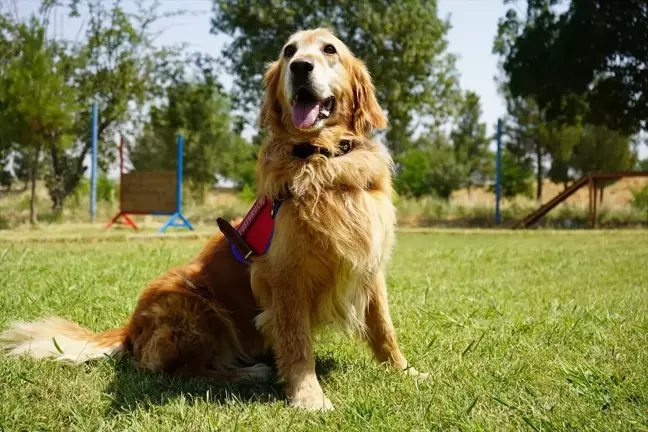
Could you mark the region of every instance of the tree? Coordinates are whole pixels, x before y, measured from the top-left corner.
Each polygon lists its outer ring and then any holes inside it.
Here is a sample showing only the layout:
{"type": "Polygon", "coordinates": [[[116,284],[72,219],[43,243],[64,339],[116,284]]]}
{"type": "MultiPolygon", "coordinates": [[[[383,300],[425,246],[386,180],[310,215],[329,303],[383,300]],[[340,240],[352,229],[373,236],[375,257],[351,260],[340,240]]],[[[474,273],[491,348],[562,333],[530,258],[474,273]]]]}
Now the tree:
{"type": "Polygon", "coordinates": [[[554,6],[561,2],[557,0],[527,0],[527,18],[523,22],[514,9],[510,9],[499,25],[510,36],[499,46],[505,50],[503,67],[510,80],[510,88],[513,95],[534,98],[546,113],[549,120],[574,123],[579,116],[585,115],[585,123],[605,125],[629,135],[645,128],[648,114],[648,2],[644,0],[628,0],[621,2],[602,0],[572,0],[565,12],[559,13],[554,6]]]}
{"type": "MultiPolygon", "coordinates": [[[[536,199],[541,202],[543,190],[543,179],[548,176],[552,180],[566,185],[571,179],[571,175],[569,163],[574,147],[580,136],[583,120],[583,114],[586,104],[582,96],[568,95],[564,100],[570,102],[573,109],[578,108],[578,113],[574,113],[569,124],[549,114],[546,106],[538,102],[535,94],[520,93],[515,91],[515,84],[509,68],[509,60],[516,55],[526,30],[530,27],[536,26],[549,28],[556,23],[552,7],[561,0],[531,0],[524,20],[513,7],[507,12],[506,16],[499,21],[498,32],[493,45],[493,53],[499,56],[500,77],[498,78],[500,91],[506,100],[508,115],[505,126],[512,141],[509,145],[512,157],[518,159],[519,163],[527,164],[529,158],[533,159],[536,173],[536,199]],[[550,162],[549,170],[545,173],[546,164],[550,162]]],[[[533,43],[543,43],[540,39],[533,43]]]]}
{"type": "Polygon", "coordinates": [[[10,192],[15,179],[12,174],[9,170],[8,162],[8,157],[0,152],[0,187],[6,188],[10,192]]]}
{"type": "MultiPolygon", "coordinates": [[[[159,49],[153,46],[155,35],[151,27],[156,21],[165,16],[158,13],[156,4],[151,8],[139,2],[137,13],[129,14],[117,2],[111,5],[102,0],[72,0],[70,4],[70,14],[75,16],[81,6],[88,8],[85,38],[81,43],[71,43],[65,52],[60,53],[58,63],[66,78],[66,84],[75,89],[76,103],[79,108],[75,116],[73,130],[76,139],[71,149],[50,148],[47,186],[55,210],[62,210],[65,198],[75,190],[87,169],[84,162],[91,148],[91,103],[97,102],[99,115],[98,136],[100,143],[110,140],[115,132],[132,132],[139,122],[139,112],[146,102],[159,96],[167,78],[168,67],[177,56],[178,48],[159,49]]],[[[104,171],[116,156],[116,146],[99,145],[99,165],[104,171]]],[[[52,0],[42,0],[44,7],[51,6],[52,0]]]]}
{"type": "Polygon", "coordinates": [[[3,33],[8,34],[13,42],[10,60],[1,65],[0,104],[4,107],[1,111],[0,126],[7,139],[19,145],[22,149],[30,154],[30,179],[31,183],[30,224],[37,224],[36,203],[36,184],[42,149],[63,148],[69,140],[69,131],[72,125],[71,113],[75,111],[73,95],[69,87],[65,85],[65,80],[60,70],[55,67],[55,58],[58,51],[57,45],[46,40],[44,27],[34,16],[28,23],[15,23],[3,17],[2,24],[3,33]]]}
{"type": "Polygon", "coordinates": [[[543,193],[543,181],[547,176],[555,182],[567,184],[571,179],[568,162],[582,131],[582,126],[578,123],[572,126],[555,121],[548,121],[545,113],[532,98],[514,97],[508,89],[507,77],[502,77],[500,91],[506,100],[507,112],[503,124],[503,134],[506,141],[505,145],[510,153],[510,157],[518,163],[525,166],[535,165],[536,178],[536,200],[541,201],[543,193]],[[546,165],[550,161],[550,169],[545,173],[546,165]]]}
{"type": "MultiPolygon", "coordinates": [[[[501,169],[501,193],[503,197],[509,198],[513,198],[519,195],[531,197],[532,193],[532,185],[533,169],[531,168],[529,160],[521,161],[510,150],[506,149],[502,152],[501,169]]],[[[489,188],[493,193],[495,190],[495,184],[489,188]]]]}
{"type": "Polygon", "coordinates": [[[556,123],[545,123],[540,125],[539,136],[544,146],[551,158],[551,166],[548,172],[548,176],[554,183],[563,183],[566,189],[569,182],[572,180],[570,164],[574,149],[581,138],[583,130],[581,125],[570,126],[556,123]]]}
{"type": "Polygon", "coordinates": [[[486,124],[479,122],[482,114],[479,96],[472,91],[466,92],[458,112],[458,121],[451,133],[451,138],[458,162],[467,167],[469,176],[468,187],[472,185],[474,178],[479,177],[483,180],[488,176],[492,174],[493,168],[493,159],[491,154],[488,149],[489,140],[486,135],[486,124]]]}
{"type": "MultiPolygon", "coordinates": [[[[0,187],[4,187],[10,190],[12,186],[14,180],[13,176],[9,170],[11,147],[12,144],[8,137],[4,135],[0,135],[0,187]]],[[[0,105],[0,111],[4,108],[0,105]]],[[[4,115],[0,113],[0,119],[4,115]]]]}
{"type": "Polygon", "coordinates": [[[376,85],[379,100],[388,113],[391,127],[387,134],[387,141],[396,154],[409,148],[414,130],[431,124],[438,125],[446,122],[453,111],[458,94],[454,55],[446,53],[449,22],[439,19],[435,0],[413,0],[401,1],[379,0],[369,1],[363,0],[315,1],[299,0],[276,2],[243,2],[235,0],[214,0],[214,15],[212,21],[212,32],[228,34],[234,39],[223,51],[224,58],[229,62],[230,70],[235,77],[236,107],[248,113],[256,114],[262,95],[261,79],[267,63],[276,59],[283,43],[295,30],[323,26],[333,29],[356,55],[365,61],[376,85]]]}
{"type": "Polygon", "coordinates": [[[215,181],[215,175],[241,180],[238,174],[239,165],[253,158],[249,151],[251,146],[244,141],[234,129],[234,120],[230,112],[230,106],[228,98],[214,81],[206,78],[178,82],[168,87],[166,101],[160,106],[152,108],[150,121],[129,152],[131,161],[136,170],[176,170],[176,135],[180,132],[184,134],[185,160],[184,174],[196,196],[202,198],[206,186],[212,186],[215,181]]]}
{"type": "Polygon", "coordinates": [[[546,142],[541,135],[541,131],[544,127],[542,120],[542,114],[532,99],[512,98],[509,93],[505,93],[508,113],[503,122],[503,134],[504,146],[508,152],[509,162],[517,164],[526,172],[526,168],[535,165],[536,181],[536,200],[541,201],[543,192],[544,166],[548,153],[546,142]]]}
{"type": "Polygon", "coordinates": [[[644,187],[638,190],[632,191],[633,197],[631,203],[633,207],[639,211],[644,212],[648,221],[648,185],[645,185],[644,187]]]}
{"type": "MultiPolygon", "coordinates": [[[[636,164],[637,156],[631,145],[630,138],[616,131],[611,130],[604,126],[593,126],[589,125],[584,128],[580,139],[575,148],[571,164],[580,176],[602,172],[631,170],[636,164]]],[[[603,201],[603,192],[606,185],[610,184],[610,180],[598,183],[600,190],[600,201],[603,201]]]]}
{"type": "Polygon", "coordinates": [[[414,147],[395,158],[398,168],[398,179],[396,185],[398,191],[403,194],[416,197],[420,197],[424,195],[435,195],[448,201],[453,191],[457,190],[468,182],[469,167],[458,160],[457,155],[452,146],[446,141],[445,137],[438,135],[427,135],[418,139],[414,147]]]}
{"type": "Polygon", "coordinates": [[[648,159],[644,159],[637,162],[637,170],[641,171],[645,171],[648,172],[648,159]]]}

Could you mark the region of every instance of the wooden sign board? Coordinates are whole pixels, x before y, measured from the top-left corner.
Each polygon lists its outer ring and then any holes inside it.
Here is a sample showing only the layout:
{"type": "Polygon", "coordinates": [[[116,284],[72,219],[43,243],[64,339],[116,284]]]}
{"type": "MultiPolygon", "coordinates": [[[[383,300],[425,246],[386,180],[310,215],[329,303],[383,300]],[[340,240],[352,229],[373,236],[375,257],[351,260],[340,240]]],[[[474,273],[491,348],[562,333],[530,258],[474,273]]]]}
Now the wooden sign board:
{"type": "Polygon", "coordinates": [[[121,212],[134,214],[161,213],[174,213],[177,209],[177,192],[176,187],[177,183],[176,172],[131,172],[122,175],[121,196],[121,212]]]}

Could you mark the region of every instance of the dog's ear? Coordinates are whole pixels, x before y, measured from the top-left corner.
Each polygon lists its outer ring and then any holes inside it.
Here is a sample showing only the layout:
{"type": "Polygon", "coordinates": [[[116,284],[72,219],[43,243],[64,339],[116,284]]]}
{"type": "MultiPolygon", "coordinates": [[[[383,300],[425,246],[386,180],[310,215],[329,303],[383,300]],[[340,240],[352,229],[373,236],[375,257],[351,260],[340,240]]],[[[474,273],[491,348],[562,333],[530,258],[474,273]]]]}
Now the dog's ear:
{"type": "Polygon", "coordinates": [[[262,129],[271,126],[277,119],[281,117],[281,107],[278,96],[278,92],[281,66],[279,61],[275,61],[268,66],[264,78],[264,89],[265,93],[259,116],[259,124],[262,129]]]}
{"type": "Polygon", "coordinates": [[[375,88],[365,64],[360,60],[354,59],[351,76],[351,81],[354,97],[353,116],[352,120],[354,130],[359,134],[366,135],[370,132],[372,128],[383,129],[387,127],[387,119],[380,106],[376,97],[375,88]]]}

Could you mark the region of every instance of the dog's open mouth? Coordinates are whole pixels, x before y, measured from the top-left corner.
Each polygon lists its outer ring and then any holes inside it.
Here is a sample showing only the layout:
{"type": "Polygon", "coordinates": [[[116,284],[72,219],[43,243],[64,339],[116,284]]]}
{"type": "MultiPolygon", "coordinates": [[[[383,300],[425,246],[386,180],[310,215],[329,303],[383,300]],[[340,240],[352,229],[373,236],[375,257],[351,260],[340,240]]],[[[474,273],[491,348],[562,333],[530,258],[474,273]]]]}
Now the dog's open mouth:
{"type": "Polygon", "coordinates": [[[293,100],[292,113],[292,120],[295,127],[302,129],[307,129],[312,127],[319,121],[330,117],[335,107],[335,98],[332,96],[320,101],[307,89],[301,88],[293,100]]]}

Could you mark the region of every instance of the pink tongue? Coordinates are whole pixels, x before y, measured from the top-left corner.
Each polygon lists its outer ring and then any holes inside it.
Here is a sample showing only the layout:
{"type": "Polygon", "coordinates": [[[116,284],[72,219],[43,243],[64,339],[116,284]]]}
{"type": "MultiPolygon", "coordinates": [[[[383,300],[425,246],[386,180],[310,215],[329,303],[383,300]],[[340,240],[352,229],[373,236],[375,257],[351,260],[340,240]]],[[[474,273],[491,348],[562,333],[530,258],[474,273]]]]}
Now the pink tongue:
{"type": "Polygon", "coordinates": [[[309,128],[313,126],[316,121],[319,114],[320,108],[319,103],[314,101],[312,102],[306,102],[306,103],[297,101],[292,109],[292,120],[295,127],[300,128],[309,128]]]}

